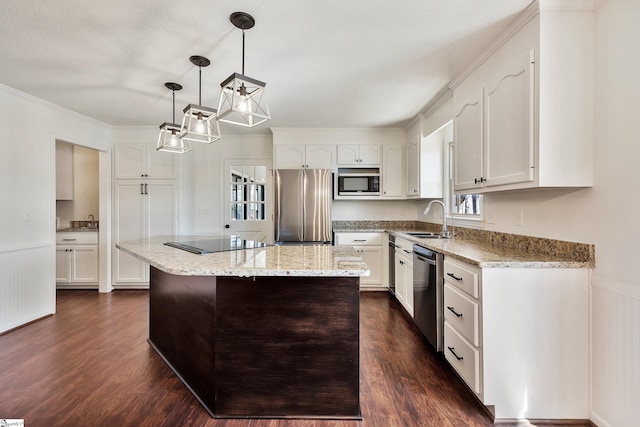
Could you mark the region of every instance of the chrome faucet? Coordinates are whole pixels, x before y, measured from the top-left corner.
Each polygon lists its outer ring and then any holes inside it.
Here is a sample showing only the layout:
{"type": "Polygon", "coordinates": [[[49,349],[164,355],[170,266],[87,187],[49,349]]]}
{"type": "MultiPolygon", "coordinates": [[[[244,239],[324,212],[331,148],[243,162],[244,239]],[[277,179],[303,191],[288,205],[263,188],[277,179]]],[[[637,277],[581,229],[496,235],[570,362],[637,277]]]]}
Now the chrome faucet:
{"type": "Polygon", "coordinates": [[[89,225],[89,226],[93,226],[95,221],[94,215],[93,214],[89,214],[88,216],[88,220],[90,220],[89,225]]]}
{"type": "MultiPolygon", "coordinates": [[[[423,213],[423,215],[427,216],[431,208],[434,203],[437,203],[441,205],[443,210],[443,222],[442,226],[441,237],[445,238],[449,238],[454,236],[450,235],[447,229],[446,220],[447,214],[447,210],[446,206],[442,201],[438,200],[432,200],[427,206],[423,213]]],[[[452,220],[453,222],[453,217],[452,220]]]]}

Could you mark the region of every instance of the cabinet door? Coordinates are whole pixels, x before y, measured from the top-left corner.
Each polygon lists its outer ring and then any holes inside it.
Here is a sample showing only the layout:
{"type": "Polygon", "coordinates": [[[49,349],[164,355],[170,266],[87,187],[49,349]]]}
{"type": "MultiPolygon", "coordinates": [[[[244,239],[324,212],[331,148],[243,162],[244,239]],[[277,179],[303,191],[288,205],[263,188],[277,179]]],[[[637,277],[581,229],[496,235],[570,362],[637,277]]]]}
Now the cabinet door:
{"type": "Polygon", "coordinates": [[[403,268],[404,266],[405,296],[405,300],[404,305],[409,314],[414,318],[414,307],[413,284],[413,263],[412,258],[406,258],[403,268]]]}
{"type": "Polygon", "coordinates": [[[333,145],[306,145],[306,167],[313,169],[334,169],[334,163],[335,149],[333,145]]]}
{"type": "Polygon", "coordinates": [[[381,172],[382,178],[382,198],[398,198],[403,196],[403,184],[404,170],[403,166],[404,162],[403,151],[403,146],[397,145],[385,145],[383,149],[382,166],[381,172]]]}
{"type": "Polygon", "coordinates": [[[274,169],[298,169],[306,167],[305,158],[305,147],[302,145],[276,145],[274,152],[274,169]]]}
{"type": "Polygon", "coordinates": [[[488,83],[485,94],[485,115],[486,125],[484,163],[484,176],[486,180],[485,186],[510,184],[533,181],[534,177],[534,62],[533,49],[504,68],[502,72],[496,73],[493,80],[488,83]]]}
{"type": "Polygon", "coordinates": [[[483,90],[479,89],[460,101],[454,99],[454,104],[457,108],[454,117],[454,187],[455,191],[477,188],[482,186],[483,169],[483,137],[482,96],[483,90]]]}
{"type": "MultiPolygon", "coordinates": [[[[114,225],[115,231],[114,244],[122,241],[143,239],[147,236],[145,218],[145,207],[146,199],[144,193],[144,184],[139,181],[119,181],[114,184],[114,225]]],[[[134,257],[114,248],[114,282],[147,282],[147,269],[146,264],[134,257]]]]}
{"type": "Polygon", "coordinates": [[[406,197],[418,197],[420,192],[419,171],[419,141],[416,141],[409,142],[406,148],[407,155],[406,156],[406,197]]]}
{"type": "Polygon", "coordinates": [[[68,247],[62,246],[56,246],[56,283],[69,283],[71,280],[71,263],[70,252],[68,251],[68,247]]]}
{"type": "Polygon", "coordinates": [[[78,246],[74,248],[71,253],[72,257],[72,273],[71,282],[98,282],[98,251],[97,246],[78,246]]]}
{"type": "Polygon", "coordinates": [[[382,157],[381,146],[377,144],[363,144],[359,146],[359,162],[361,165],[374,166],[380,166],[382,157]]]}
{"type": "Polygon", "coordinates": [[[395,273],[395,283],[396,287],[395,291],[397,300],[404,306],[405,302],[405,290],[406,284],[404,267],[405,261],[400,258],[398,252],[396,251],[394,271],[395,273]]]}
{"type": "Polygon", "coordinates": [[[146,173],[145,169],[146,157],[147,154],[145,144],[115,144],[113,158],[114,156],[114,178],[119,179],[141,179],[146,173]]]}
{"type": "Polygon", "coordinates": [[[172,236],[177,234],[177,225],[178,221],[177,208],[177,187],[176,183],[172,181],[162,182],[154,182],[150,181],[146,189],[144,197],[146,201],[146,214],[147,236],[149,237],[166,235],[172,236]]]}
{"type": "Polygon", "coordinates": [[[358,144],[338,144],[337,147],[337,165],[360,165],[359,148],[358,144]]]}
{"type": "Polygon", "coordinates": [[[370,270],[370,276],[363,276],[360,281],[361,285],[382,285],[383,261],[383,251],[381,247],[369,247],[363,246],[357,248],[370,270]]]}

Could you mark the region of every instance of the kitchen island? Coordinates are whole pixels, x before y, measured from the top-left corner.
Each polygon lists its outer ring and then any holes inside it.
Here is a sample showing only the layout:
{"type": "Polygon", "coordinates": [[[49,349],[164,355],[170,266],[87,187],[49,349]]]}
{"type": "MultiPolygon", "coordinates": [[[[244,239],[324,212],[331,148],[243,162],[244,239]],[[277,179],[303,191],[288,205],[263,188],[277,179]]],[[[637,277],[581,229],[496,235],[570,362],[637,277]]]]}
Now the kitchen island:
{"type": "Polygon", "coordinates": [[[368,274],[368,268],[354,249],[320,245],[274,246],[197,255],[164,245],[168,241],[176,240],[175,235],[118,243],[118,248],[150,264],[150,308],[149,342],[211,415],[217,418],[325,418],[360,419],[359,390],[359,277],[368,274]]]}

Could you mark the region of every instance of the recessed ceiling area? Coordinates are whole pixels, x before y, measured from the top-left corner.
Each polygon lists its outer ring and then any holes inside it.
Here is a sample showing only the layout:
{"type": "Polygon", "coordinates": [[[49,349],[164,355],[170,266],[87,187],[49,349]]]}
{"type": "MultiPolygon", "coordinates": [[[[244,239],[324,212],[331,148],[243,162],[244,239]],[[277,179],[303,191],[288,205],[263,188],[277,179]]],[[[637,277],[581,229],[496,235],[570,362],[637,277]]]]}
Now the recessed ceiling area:
{"type": "MultiPolygon", "coordinates": [[[[242,68],[242,32],[229,21],[230,14],[238,10],[250,13],[256,20],[255,27],[246,31],[245,75],[265,82],[272,119],[248,131],[263,131],[271,127],[374,127],[401,126],[418,113],[529,4],[531,0],[351,0],[347,1],[251,0],[184,0],[180,2],[166,0],[123,2],[92,2],[84,0],[62,0],[51,2],[22,0],[0,2],[0,57],[0,83],[111,125],[132,126],[157,126],[171,119],[171,92],[164,87],[165,82],[179,82],[184,89],[176,93],[176,114],[179,118],[185,105],[198,102],[198,71],[188,57],[201,54],[211,60],[211,66],[202,69],[202,104],[217,109],[221,82],[242,68]]],[[[239,132],[238,127],[223,124],[223,131],[239,132]]]]}

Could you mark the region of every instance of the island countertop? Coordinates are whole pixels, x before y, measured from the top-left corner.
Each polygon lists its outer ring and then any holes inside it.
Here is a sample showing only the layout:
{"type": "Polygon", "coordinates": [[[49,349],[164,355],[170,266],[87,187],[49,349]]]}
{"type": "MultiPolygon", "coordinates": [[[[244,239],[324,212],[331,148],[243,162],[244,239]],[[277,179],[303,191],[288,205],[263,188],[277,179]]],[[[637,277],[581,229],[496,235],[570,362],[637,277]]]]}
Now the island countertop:
{"type": "Polygon", "coordinates": [[[139,240],[120,242],[115,247],[167,273],[178,275],[195,276],[237,276],[241,277],[260,276],[298,276],[331,277],[368,276],[370,272],[369,268],[353,247],[339,247],[327,245],[282,245],[248,249],[236,250],[199,255],[164,245],[165,242],[180,240],[212,238],[218,238],[222,236],[203,236],[157,236],[139,240]]]}

